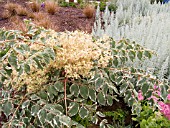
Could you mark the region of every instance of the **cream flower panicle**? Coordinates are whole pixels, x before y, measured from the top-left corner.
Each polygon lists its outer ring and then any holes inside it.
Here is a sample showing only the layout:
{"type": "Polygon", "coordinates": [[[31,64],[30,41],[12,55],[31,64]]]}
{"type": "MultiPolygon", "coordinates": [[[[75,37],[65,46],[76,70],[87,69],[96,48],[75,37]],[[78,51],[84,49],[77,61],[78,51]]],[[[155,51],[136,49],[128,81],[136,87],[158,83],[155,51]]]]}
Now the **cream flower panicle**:
{"type": "MultiPolygon", "coordinates": [[[[110,51],[110,42],[107,40],[110,38],[106,37],[103,38],[98,41],[93,41],[92,36],[92,35],[84,33],[85,32],[74,31],[76,32],[70,32],[62,33],[51,36],[52,38],[55,37],[56,37],[56,45],[61,45],[61,48],[58,48],[56,51],[56,60],[52,62],[51,63],[52,66],[58,69],[64,68],[64,69],[66,72],[67,77],[73,77],[78,78],[81,74],[81,76],[88,77],[92,68],[94,67],[94,61],[98,60],[98,66],[101,67],[105,67],[108,65],[109,61],[112,57],[112,55],[110,51]]],[[[50,43],[50,40],[46,40],[49,41],[50,43]]]]}
{"type": "MultiPolygon", "coordinates": [[[[48,77],[47,73],[51,71],[50,70],[54,69],[61,70],[59,69],[64,69],[66,73],[66,77],[73,78],[79,78],[80,76],[85,77],[90,77],[94,74],[91,70],[96,66],[102,68],[107,66],[109,62],[110,59],[112,59],[112,55],[110,42],[108,37],[104,37],[94,41],[93,36],[84,32],[77,31],[73,32],[62,32],[58,33],[52,30],[45,30],[47,31],[42,31],[39,36],[35,43],[27,44],[30,46],[30,50],[33,50],[42,51],[46,48],[49,48],[54,49],[56,55],[55,60],[51,60],[49,64],[50,65],[45,66],[43,70],[37,69],[34,64],[33,62],[31,67],[30,65],[30,70],[31,70],[29,74],[25,73],[21,75],[22,79],[14,79],[13,83],[16,83],[16,87],[17,86],[27,85],[27,91],[30,92],[34,90],[36,91],[37,90],[43,87],[43,85],[47,83],[48,81],[48,77]]],[[[22,55],[20,58],[22,59],[22,55]]]]}

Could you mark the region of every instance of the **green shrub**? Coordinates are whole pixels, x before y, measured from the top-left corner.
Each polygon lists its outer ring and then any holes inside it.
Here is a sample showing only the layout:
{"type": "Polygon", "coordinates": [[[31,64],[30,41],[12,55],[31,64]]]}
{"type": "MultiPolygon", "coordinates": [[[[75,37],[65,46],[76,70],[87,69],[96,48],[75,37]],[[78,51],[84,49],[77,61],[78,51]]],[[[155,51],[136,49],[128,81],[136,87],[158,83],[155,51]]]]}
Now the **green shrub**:
{"type": "Polygon", "coordinates": [[[132,118],[135,120],[139,122],[140,126],[140,128],[147,128],[145,127],[150,128],[169,128],[170,124],[170,121],[161,114],[161,112],[153,110],[155,109],[153,108],[147,104],[142,106],[142,110],[139,117],[137,118],[132,118]]]}
{"type": "Polygon", "coordinates": [[[85,2],[82,0],[77,0],[77,2],[80,4],[85,2]]]}
{"type": "Polygon", "coordinates": [[[69,3],[64,1],[63,1],[58,4],[62,7],[69,7],[69,3]]]}
{"type": "Polygon", "coordinates": [[[108,7],[109,11],[116,12],[117,7],[116,4],[110,4],[108,7]]]}
{"type": "Polygon", "coordinates": [[[69,6],[72,7],[76,7],[76,4],[73,2],[69,2],[69,6]]]}
{"type": "MultiPolygon", "coordinates": [[[[86,126],[90,123],[98,124],[102,127],[112,125],[107,123],[107,119],[99,120],[105,115],[97,109],[100,106],[109,106],[113,105],[113,100],[119,101],[117,97],[123,97],[126,104],[132,108],[132,113],[139,116],[142,108],[141,103],[138,99],[138,90],[141,90],[145,98],[150,98],[154,85],[157,84],[162,89],[161,94],[162,99],[166,100],[168,84],[167,83],[156,79],[151,75],[142,70],[137,69],[133,67],[125,67],[125,61],[132,61],[136,58],[143,60],[152,56],[152,51],[144,49],[144,48],[134,42],[123,39],[117,42],[115,42],[112,38],[104,37],[99,39],[83,32],[62,32],[58,33],[52,30],[47,30],[41,27],[37,27],[29,21],[26,21],[28,31],[23,33],[23,32],[16,30],[8,30],[0,29],[0,49],[4,49],[0,53],[0,109],[5,118],[3,123],[3,127],[40,127],[72,127],[70,126],[81,127],[86,126]]],[[[157,104],[153,104],[154,107],[157,104]]]]}
{"type": "MultiPolygon", "coordinates": [[[[114,3],[110,3],[108,6],[109,11],[116,12],[117,9],[117,5],[114,3]]],[[[100,7],[100,11],[104,11],[105,10],[107,5],[106,2],[100,2],[99,7],[100,7]]],[[[96,9],[97,9],[98,3],[94,3],[96,9]]]]}
{"type": "Polygon", "coordinates": [[[62,1],[58,4],[62,7],[76,7],[76,4],[73,2],[68,2],[62,1]]]}
{"type": "Polygon", "coordinates": [[[111,125],[117,126],[118,124],[119,128],[121,127],[119,126],[123,127],[124,126],[125,128],[125,119],[127,115],[127,112],[121,109],[117,109],[116,111],[108,111],[104,112],[105,116],[107,117],[111,117],[113,122],[111,125]]]}
{"type": "Polygon", "coordinates": [[[99,7],[100,7],[100,11],[104,11],[106,7],[106,3],[104,2],[100,2],[99,7]]]}

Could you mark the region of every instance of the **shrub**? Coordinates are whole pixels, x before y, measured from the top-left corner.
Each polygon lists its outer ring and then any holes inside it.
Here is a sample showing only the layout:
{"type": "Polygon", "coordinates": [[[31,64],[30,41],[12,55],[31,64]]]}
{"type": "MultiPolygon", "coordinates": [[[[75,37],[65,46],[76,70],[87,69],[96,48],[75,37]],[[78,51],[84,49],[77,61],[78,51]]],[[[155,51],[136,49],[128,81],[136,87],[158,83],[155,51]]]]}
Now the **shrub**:
{"type": "Polygon", "coordinates": [[[83,9],[88,5],[85,3],[80,3],[78,7],[78,8],[83,9]]]}
{"type": "Polygon", "coordinates": [[[162,115],[159,111],[155,111],[154,108],[153,108],[147,104],[145,104],[142,106],[142,110],[140,116],[141,117],[136,118],[138,119],[134,118],[133,119],[138,121],[140,124],[140,128],[146,128],[146,127],[150,128],[155,127],[153,128],[165,127],[169,127],[170,125],[170,120],[167,119],[163,116],[162,115]]]}
{"type": "Polygon", "coordinates": [[[80,4],[85,2],[82,0],[77,0],[77,2],[80,4]]]}
{"type": "Polygon", "coordinates": [[[72,7],[76,7],[76,4],[73,2],[69,2],[69,6],[72,7]]]}
{"type": "MultiPolygon", "coordinates": [[[[117,8],[116,1],[107,2],[109,3],[107,4],[106,2],[102,1],[99,3],[100,11],[104,12],[104,11],[106,8],[107,5],[110,12],[111,11],[116,12],[117,8]]],[[[98,3],[94,2],[95,6],[96,10],[98,6],[98,3]]]]}
{"type": "MultiPolygon", "coordinates": [[[[73,126],[78,127],[83,127],[80,123],[73,120],[74,115],[78,115],[87,124],[87,120],[92,123],[102,126],[109,126],[111,125],[106,123],[106,119],[100,118],[106,115],[96,108],[100,106],[111,106],[114,100],[118,101],[118,97],[123,97],[125,101],[132,109],[132,113],[139,116],[141,109],[141,101],[138,101],[138,91],[141,90],[145,99],[149,98],[153,92],[155,83],[161,88],[161,92],[160,97],[165,101],[167,97],[167,88],[169,88],[168,84],[164,81],[158,80],[153,76],[142,70],[133,67],[129,67],[124,64],[128,61],[132,61],[136,58],[142,60],[151,57],[152,51],[144,49],[144,48],[134,42],[124,39],[116,42],[111,38],[107,37],[99,38],[95,38],[88,34],[76,31],[74,32],[58,33],[52,30],[48,30],[36,26],[28,21],[25,21],[28,30],[26,33],[16,30],[7,31],[3,29],[0,30],[1,51],[0,52],[0,108],[5,117],[3,127],[16,127],[20,125],[25,127],[29,126],[40,127],[69,127],[73,126]]],[[[152,106],[156,106],[154,102],[152,106]]],[[[152,101],[147,102],[152,103],[152,101]]]]}
{"type": "Polygon", "coordinates": [[[106,7],[106,2],[100,2],[99,7],[100,7],[100,11],[104,11],[106,7]]]}
{"type": "Polygon", "coordinates": [[[112,3],[108,6],[109,11],[116,12],[117,8],[116,4],[112,3]]]}
{"type": "Polygon", "coordinates": [[[62,7],[69,7],[69,3],[64,1],[62,1],[58,4],[62,7]]]}
{"type": "Polygon", "coordinates": [[[127,112],[121,109],[116,109],[116,111],[108,111],[103,113],[107,116],[105,117],[111,117],[113,122],[112,123],[111,125],[115,127],[117,127],[121,128],[126,127],[125,124],[125,119],[127,115],[127,112]]]}
{"type": "Polygon", "coordinates": [[[92,18],[94,16],[95,12],[95,7],[92,5],[87,5],[83,10],[84,15],[88,18],[92,18]]]}
{"type": "Polygon", "coordinates": [[[69,2],[61,1],[59,4],[59,6],[64,7],[76,7],[76,4],[73,2],[69,2]]]}

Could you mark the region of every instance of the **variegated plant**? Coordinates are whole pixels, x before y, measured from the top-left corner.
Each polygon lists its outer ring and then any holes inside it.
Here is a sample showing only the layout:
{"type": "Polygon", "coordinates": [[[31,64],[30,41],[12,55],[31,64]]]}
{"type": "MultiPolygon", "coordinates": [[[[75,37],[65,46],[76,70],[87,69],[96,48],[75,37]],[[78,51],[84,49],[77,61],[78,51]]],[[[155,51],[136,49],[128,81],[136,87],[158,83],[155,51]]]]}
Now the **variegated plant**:
{"type": "MultiPolygon", "coordinates": [[[[54,127],[85,127],[73,119],[74,116],[78,115],[82,120],[85,119],[92,123],[101,125],[99,127],[111,127],[111,124],[108,124],[106,119],[100,120],[98,119],[105,116],[102,112],[97,109],[100,106],[112,106],[115,99],[119,103],[119,97],[123,97],[125,102],[132,108],[132,114],[140,115],[141,103],[138,99],[138,91],[141,90],[146,99],[152,95],[152,91],[155,84],[161,88],[161,99],[166,101],[168,86],[167,82],[159,79],[145,71],[131,66],[131,67],[124,65],[128,61],[132,62],[135,60],[142,61],[152,57],[152,51],[144,49],[144,48],[134,42],[124,39],[115,42],[112,38],[102,38],[98,39],[82,32],[76,32],[58,33],[51,30],[47,30],[43,28],[37,27],[27,21],[26,20],[27,31],[23,32],[16,30],[11,30],[9,31],[2,29],[0,31],[0,108],[1,116],[4,116],[3,124],[3,128],[19,127],[20,128],[54,127]]],[[[158,105],[153,103],[153,106],[158,105]]],[[[151,100],[147,102],[152,102],[151,100]]]]}

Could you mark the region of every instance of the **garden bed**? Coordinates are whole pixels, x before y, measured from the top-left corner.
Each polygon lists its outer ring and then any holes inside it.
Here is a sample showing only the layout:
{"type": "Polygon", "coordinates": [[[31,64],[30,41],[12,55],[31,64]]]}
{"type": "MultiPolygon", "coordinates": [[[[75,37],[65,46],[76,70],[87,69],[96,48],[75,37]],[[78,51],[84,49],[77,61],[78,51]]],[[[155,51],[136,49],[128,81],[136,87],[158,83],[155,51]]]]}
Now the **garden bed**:
{"type": "MultiPolygon", "coordinates": [[[[98,128],[136,128],[140,127],[157,128],[170,126],[170,104],[169,83],[166,76],[168,76],[168,56],[159,76],[157,71],[150,72],[141,67],[151,60],[155,56],[155,52],[133,40],[128,37],[124,38],[123,34],[130,34],[123,31],[125,26],[127,30],[134,26],[133,30],[137,30],[133,35],[137,34],[138,32],[137,26],[144,22],[146,17],[149,19],[154,18],[155,13],[149,10],[151,6],[157,6],[156,3],[151,4],[147,1],[133,0],[115,4],[110,4],[107,11],[100,13],[105,9],[106,1],[100,1],[100,11],[97,9],[96,21],[94,16],[96,4],[90,5],[60,2],[60,6],[56,6],[54,2],[52,4],[48,1],[44,4],[42,1],[38,3],[31,3],[27,0],[8,0],[11,4],[1,1],[0,6],[0,28],[7,28],[5,29],[0,29],[0,121],[0,127],[9,128],[18,127],[28,127],[32,128],[41,127],[66,127],[73,128],[77,127],[98,128]],[[141,20],[135,24],[131,24],[133,18],[141,20]],[[138,8],[137,4],[141,5],[141,10],[138,12],[138,8]],[[91,34],[93,25],[94,27],[93,35],[91,34]],[[121,35],[118,39],[113,36],[121,35]],[[87,6],[86,11],[81,8],[87,6]],[[129,16],[126,11],[130,13],[133,13],[129,16]],[[120,18],[120,14],[125,14],[120,18]],[[131,9],[137,10],[133,12],[131,9]],[[104,36],[106,32],[108,36],[104,36]],[[153,17],[150,17],[150,12],[153,17]],[[114,11],[118,8],[117,12],[114,11]]],[[[152,22],[148,22],[145,27],[139,27],[140,30],[149,26],[153,26],[152,22]]],[[[157,5],[163,7],[162,11],[166,11],[166,6],[162,5],[157,5]]],[[[149,35],[150,39],[154,38],[150,32],[149,35]]],[[[167,12],[159,12],[167,15],[167,12]]],[[[141,31],[146,33],[151,31],[141,31]]],[[[146,39],[142,36],[141,40],[146,39]]],[[[163,15],[157,15],[158,18],[163,15]]],[[[162,33],[166,33],[165,29],[162,33]]],[[[163,23],[159,20],[161,25],[163,23]]]]}
{"type": "MultiPolygon", "coordinates": [[[[91,33],[94,22],[94,18],[87,18],[83,13],[83,9],[81,9],[73,7],[59,7],[59,10],[53,15],[47,14],[49,17],[49,22],[51,22],[55,27],[53,28],[57,31],[61,31],[60,32],[68,30],[69,31],[73,31],[77,30],[86,31],[89,33],[91,33]]],[[[9,30],[15,28],[13,24],[11,23],[14,22],[9,19],[11,18],[7,19],[2,19],[2,14],[5,9],[4,8],[4,4],[5,6],[6,2],[1,2],[0,5],[0,28],[4,27],[9,30]]],[[[22,6],[28,8],[27,4],[28,2],[28,0],[9,0],[9,2],[17,3],[22,6]]],[[[28,17],[24,16],[20,16],[18,17],[22,20],[26,18],[26,19],[30,19],[28,17]]],[[[41,11],[42,12],[44,13],[44,16],[46,16],[46,14],[42,8],[41,11]]]]}

